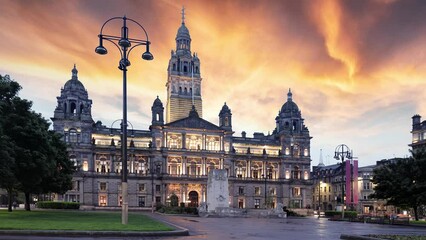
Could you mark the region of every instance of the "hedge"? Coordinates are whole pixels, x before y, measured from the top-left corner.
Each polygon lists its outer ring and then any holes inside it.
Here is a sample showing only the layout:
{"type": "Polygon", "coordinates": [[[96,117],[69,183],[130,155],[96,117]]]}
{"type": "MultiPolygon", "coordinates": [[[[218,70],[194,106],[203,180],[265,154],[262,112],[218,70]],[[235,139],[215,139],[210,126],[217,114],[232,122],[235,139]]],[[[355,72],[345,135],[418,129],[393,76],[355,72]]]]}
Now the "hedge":
{"type": "MultiPolygon", "coordinates": [[[[345,211],[344,214],[344,218],[353,218],[357,217],[357,212],[355,211],[345,211]]],[[[328,217],[332,217],[337,215],[341,215],[343,213],[340,211],[325,211],[325,216],[328,217]]]]}
{"type": "Polygon", "coordinates": [[[79,203],[73,202],[59,202],[45,201],[41,201],[36,203],[36,207],[38,208],[47,209],[79,209],[80,205],[79,203]]]}

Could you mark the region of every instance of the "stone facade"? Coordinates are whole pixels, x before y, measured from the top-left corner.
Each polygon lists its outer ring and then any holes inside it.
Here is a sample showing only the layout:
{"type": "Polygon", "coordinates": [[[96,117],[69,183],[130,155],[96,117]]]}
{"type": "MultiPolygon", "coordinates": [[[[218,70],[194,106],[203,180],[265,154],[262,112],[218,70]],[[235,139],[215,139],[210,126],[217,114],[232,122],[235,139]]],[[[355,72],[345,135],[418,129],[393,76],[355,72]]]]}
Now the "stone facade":
{"type": "Polygon", "coordinates": [[[412,143],[409,145],[415,153],[415,151],[419,151],[421,150],[426,151],[426,121],[421,122],[421,116],[417,114],[412,117],[412,132],[411,130],[412,136],[412,143]]]}
{"type": "MultiPolygon", "coordinates": [[[[151,207],[155,203],[167,204],[172,194],[176,195],[181,202],[189,206],[196,206],[207,200],[207,185],[208,173],[214,169],[226,170],[228,177],[230,206],[236,208],[254,208],[275,207],[279,203],[291,208],[310,208],[312,204],[312,195],[310,175],[310,135],[297,105],[293,100],[292,91],[288,92],[286,100],[275,119],[276,126],[272,134],[254,133],[253,137],[249,137],[243,132],[241,138],[233,135],[231,110],[225,103],[219,113],[218,125],[202,119],[201,88],[201,81],[198,56],[190,52],[190,38],[189,33],[183,21],[176,38],[176,49],[172,54],[168,69],[169,75],[167,82],[168,101],[167,106],[167,122],[164,121],[164,108],[160,98],[155,99],[152,108],[152,121],[149,130],[128,129],[128,176],[129,208],[151,207]],[[179,106],[172,104],[173,97],[191,100],[181,102],[179,106]],[[179,108],[179,114],[173,111],[175,107],[179,108]]],[[[87,91],[77,77],[77,70],[74,66],[71,80],[65,83],[58,100],[58,105],[52,118],[54,130],[64,135],[64,140],[68,145],[70,157],[79,168],[73,179],[74,183],[73,188],[60,198],[67,201],[79,201],[83,206],[100,207],[118,207],[121,203],[121,131],[119,122],[108,127],[99,122],[93,122],[91,114],[92,101],[88,97],[87,91]]]]}

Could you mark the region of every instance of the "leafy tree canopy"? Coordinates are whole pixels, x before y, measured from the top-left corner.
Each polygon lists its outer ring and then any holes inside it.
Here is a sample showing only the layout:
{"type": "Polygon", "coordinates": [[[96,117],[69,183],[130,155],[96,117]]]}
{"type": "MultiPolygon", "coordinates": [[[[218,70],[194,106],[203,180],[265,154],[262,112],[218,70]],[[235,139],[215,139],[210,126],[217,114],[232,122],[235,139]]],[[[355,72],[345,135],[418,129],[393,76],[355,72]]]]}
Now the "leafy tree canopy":
{"type": "Polygon", "coordinates": [[[71,180],[74,170],[73,163],[69,160],[65,145],[57,134],[49,130],[49,122],[39,114],[31,110],[32,102],[18,97],[21,86],[16,82],[11,80],[9,76],[0,76],[0,168],[0,186],[8,190],[9,197],[13,190],[19,190],[25,193],[26,199],[26,209],[29,210],[29,197],[31,193],[43,193],[52,192],[63,193],[71,188],[71,180]]]}
{"type": "Polygon", "coordinates": [[[422,151],[417,152],[412,152],[412,157],[406,159],[402,159],[395,162],[378,167],[374,170],[373,183],[377,184],[374,188],[375,192],[370,197],[381,199],[386,199],[389,204],[401,207],[410,207],[414,209],[416,219],[418,220],[418,215],[417,210],[419,206],[426,204],[426,175],[424,174],[426,170],[426,154],[422,151]]]}

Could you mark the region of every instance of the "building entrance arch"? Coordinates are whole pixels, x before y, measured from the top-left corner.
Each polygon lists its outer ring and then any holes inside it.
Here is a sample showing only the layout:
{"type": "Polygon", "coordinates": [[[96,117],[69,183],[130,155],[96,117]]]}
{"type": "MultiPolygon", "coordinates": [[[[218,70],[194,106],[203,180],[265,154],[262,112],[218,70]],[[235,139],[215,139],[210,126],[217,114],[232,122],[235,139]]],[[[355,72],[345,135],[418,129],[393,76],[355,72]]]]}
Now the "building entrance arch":
{"type": "Polygon", "coordinates": [[[188,206],[191,207],[198,207],[198,193],[195,191],[190,191],[188,195],[189,197],[189,202],[188,206]]]}

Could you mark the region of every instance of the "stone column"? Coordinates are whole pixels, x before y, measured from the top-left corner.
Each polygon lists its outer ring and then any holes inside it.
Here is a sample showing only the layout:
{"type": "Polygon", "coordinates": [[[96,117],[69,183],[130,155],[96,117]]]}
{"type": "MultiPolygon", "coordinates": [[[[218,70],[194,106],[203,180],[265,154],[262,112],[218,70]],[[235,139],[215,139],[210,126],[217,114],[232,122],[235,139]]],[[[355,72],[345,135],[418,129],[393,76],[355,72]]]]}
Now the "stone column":
{"type": "Polygon", "coordinates": [[[206,134],[203,134],[202,137],[202,150],[206,150],[207,146],[206,148],[206,134]]]}
{"type": "Polygon", "coordinates": [[[182,149],[186,149],[186,134],[184,133],[182,133],[182,149]]]}
{"type": "Polygon", "coordinates": [[[186,169],[187,171],[186,165],[187,167],[187,158],[188,157],[184,156],[182,158],[182,175],[186,175],[187,174],[186,169]]]}

